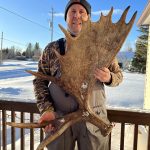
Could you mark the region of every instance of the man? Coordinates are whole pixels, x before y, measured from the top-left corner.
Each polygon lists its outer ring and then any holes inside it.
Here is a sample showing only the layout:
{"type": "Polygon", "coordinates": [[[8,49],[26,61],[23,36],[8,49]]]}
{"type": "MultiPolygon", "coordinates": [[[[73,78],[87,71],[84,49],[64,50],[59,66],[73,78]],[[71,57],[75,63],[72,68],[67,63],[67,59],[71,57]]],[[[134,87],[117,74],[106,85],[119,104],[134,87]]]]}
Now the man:
{"type": "MultiPolygon", "coordinates": [[[[49,83],[48,81],[37,78],[33,81],[34,85],[35,93],[37,100],[37,105],[41,114],[41,118],[39,119],[39,123],[46,121],[54,120],[56,117],[56,115],[64,115],[71,112],[78,110],[78,105],[73,97],[67,94],[67,91],[64,91],[59,87],[53,83],[49,83]]],[[[108,150],[109,137],[102,137],[101,133],[97,127],[89,123],[80,122],[75,124],[69,128],[59,137],[54,141],[48,145],[48,149],[55,150],[74,150],[76,141],[79,150],[108,150]]],[[[97,80],[93,92],[93,97],[91,101],[91,106],[95,112],[102,118],[106,121],[109,122],[107,118],[107,113],[105,105],[105,97],[104,84],[110,86],[117,86],[121,82],[123,77],[117,61],[116,62],[116,58],[108,68],[100,68],[102,69],[97,68],[93,74],[97,80]]],[[[73,37],[78,36],[82,28],[82,22],[87,21],[91,14],[91,6],[87,1],[83,0],[70,0],[66,6],[65,13],[65,19],[67,23],[68,30],[73,37]]],[[[63,53],[61,48],[65,47],[65,39],[61,40],[63,39],[50,43],[45,49],[39,61],[38,71],[51,76],[59,77],[60,75],[59,64],[57,60],[56,56],[52,50],[53,49],[57,50],[61,54],[65,54],[65,49],[63,53]]],[[[50,125],[46,126],[44,130],[47,135],[52,133],[55,129],[51,123],[50,125]]]]}

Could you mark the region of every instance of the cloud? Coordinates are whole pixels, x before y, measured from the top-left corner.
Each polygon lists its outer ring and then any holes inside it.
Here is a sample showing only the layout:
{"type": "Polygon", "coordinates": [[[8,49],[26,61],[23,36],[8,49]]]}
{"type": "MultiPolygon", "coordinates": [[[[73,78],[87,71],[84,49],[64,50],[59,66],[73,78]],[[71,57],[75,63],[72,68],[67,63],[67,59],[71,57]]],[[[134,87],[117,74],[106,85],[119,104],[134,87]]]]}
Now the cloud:
{"type": "Polygon", "coordinates": [[[64,13],[54,13],[54,16],[59,17],[64,17],[64,13]]]}
{"type": "MultiPolygon", "coordinates": [[[[64,13],[55,13],[53,14],[55,17],[64,17],[64,13]]],[[[50,17],[52,14],[51,13],[48,13],[50,17]]]]}
{"type": "MultiPolygon", "coordinates": [[[[92,12],[92,15],[96,16],[101,14],[101,12],[105,15],[107,15],[108,14],[110,10],[101,10],[103,11],[98,11],[92,12]]],[[[124,12],[120,9],[115,9],[113,12],[114,15],[119,15],[123,13],[124,12]]],[[[57,17],[64,17],[64,13],[54,13],[54,16],[57,17]]],[[[49,15],[51,15],[50,13],[49,15]]]]}
{"type": "MultiPolygon", "coordinates": [[[[92,15],[96,15],[94,16],[99,15],[102,13],[104,14],[102,15],[107,15],[108,14],[110,10],[101,10],[103,11],[98,11],[92,12],[92,15]]],[[[123,13],[124,12],[120,9],[115,9],[113,12],[114,15],[119,15],[123,13]]]]}

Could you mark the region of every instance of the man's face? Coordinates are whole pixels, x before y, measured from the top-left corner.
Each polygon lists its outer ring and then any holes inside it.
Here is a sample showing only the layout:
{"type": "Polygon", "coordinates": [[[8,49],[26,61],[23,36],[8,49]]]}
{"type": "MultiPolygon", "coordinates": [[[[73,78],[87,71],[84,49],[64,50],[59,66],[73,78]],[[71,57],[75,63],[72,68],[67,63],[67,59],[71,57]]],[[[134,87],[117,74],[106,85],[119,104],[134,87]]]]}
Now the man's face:
{"type": "Polygon", "coordinates": [[[66,21],[68,25],[69,31],[74,35],[78,35],[80,33],[82,26],[82,21],[87,21],[88,19],[88,15],[86,10],[82,5],[78,4],[73,4],[69,9],[67,13],[67,16],[66,21]]]}

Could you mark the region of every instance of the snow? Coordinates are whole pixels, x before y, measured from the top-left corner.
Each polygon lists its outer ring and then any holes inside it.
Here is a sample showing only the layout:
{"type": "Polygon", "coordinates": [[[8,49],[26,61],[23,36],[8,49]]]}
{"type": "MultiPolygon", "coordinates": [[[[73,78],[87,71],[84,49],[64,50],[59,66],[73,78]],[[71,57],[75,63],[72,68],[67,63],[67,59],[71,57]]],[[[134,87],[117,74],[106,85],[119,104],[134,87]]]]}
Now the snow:
{"type": "MultiPolygon", "coordinates": [[[[36,71],[37,69],[37,62],[33,61],[26,61],[6,60],[8,61],[4,61],[2,65],[0,65],[0,98],[3,99],[9,98],[17,99],[25,101],[35,101],[35,100],[32,81],[35,78],[24,70],[31,70],[36,71]]],[[[124,78],[123,82],[118,86],[116,87],[105,87],[106,91],[107,99],[107,105],[110,106],[116,107],[137,108],[143,108],[144,94],[144,90],[145,74],[132,73],[128,72],[123,72],[124,78]]]]}
{"type": "Polygon", "coordinates": [[[37,69],[37,62],[31,61],[20,61],[10,60],[2,63],[4,64],[2,65],[0,65],[0,98],[3,99],[10,99],[10,97],[14,99],[11,100],[19,99],[17,100],[28,101],[34,101],[35,98],[34,95],[32,81],[35,78],[24,70],[31,70],[36,71],[37,69]]]}
{"type": "Polygon", "coordinates": [[[107,99],[108,99],[107,104],[110,106],[118,107],[133,108],[137,108],[141,109],[143,108],[144,96],[144,90],[145,74],[132,73],[128,72],[123,72],[124,77],[123,81],[119,86],[115,87],[106,87],[106,91],[107,99]]]}
{"type": "MultiPolygon", "coordinates": [[[[2,65],[0,65],[0,98],[1,100],[5,99],[12,100],[19,100],[28,102],[30,101],[35,102],[35,100],[32,81],[35,78],[24,70],[31,70],[36,71],[37,69],[37,62],[33,61],[26,61],[6,60],[8,61],[4,61],[2,65]]],[[[127,72],[123,72],[124,78],[123,82],[117,87],[105,87],[106,91],[107,99],[107,106],[112,107],[116,107],[132,109],[139,109],[143,108],[144,96],[144,89],[145,75],[143,74],[133,73],[127,72]]],[[[118,125],[117,123],[114,129],[114,133],[111,134],[117,138],[112,138],[114,139],[112,140],[118,140],[116,139],[121,137],[119,137],[118,129],[118,125]]],[[[27,130],[26,133],[26,149],[29,149],[30,142],[29,130],[27,130]]],[[[37,129],[35,132],[35,146],[36,148],[39,143],[39,133],[37,129]]],[[[17,136],[16,139],[16,147],[18,147],[18,150],[20,149],[19,144],[20,144],[19,133],[19,129],[16,129],[17,136]]],[[[133,134],[131,134],[125,137],[126,141],[124,142],[127,143],[134,137],[129,137],[133,135],[133,134]]],[[[128,132],[132,133],[133,131],[134,130],[131,131],[132,126],[130,124],[126,129],[127,134],[128,132]]],[[[8,145],[7,150],[11,149],[10,139],[6,139],[8,140],[8,145]]],[[[119,149],[118,144],[115,145],[112,150],[119,149]]],[[[145,130],[141,127],[141,132],[145,134],[145,130]]],[[[130,150],[131,148],[130,143],[126,149],[130,150]]],[[[9,135],[10,133],[10,128],[7,128],[7,131],[9,135]]],[[[118,141],[114,141],[115,144],[118,141]]],[[[144,143],[145,142],[141,140],[141,142],[143,142],[144,143]]]]}

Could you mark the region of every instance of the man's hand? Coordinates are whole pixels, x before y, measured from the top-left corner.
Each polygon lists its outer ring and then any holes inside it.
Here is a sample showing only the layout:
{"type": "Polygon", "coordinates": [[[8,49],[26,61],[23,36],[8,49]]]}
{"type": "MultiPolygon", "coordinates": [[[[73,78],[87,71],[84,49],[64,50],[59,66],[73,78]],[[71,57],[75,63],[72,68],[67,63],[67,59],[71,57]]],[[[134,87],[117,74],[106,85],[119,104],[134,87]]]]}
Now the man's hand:
{"type": "MultiPolygon", "coordinates": [[[[44,112],[40,118],[38,122],[41,123],[53,120],[55,120],[55,116],[54,112],[50,112],[46,111],[48,112],[44,112]]],[[[52,124],[47,125],[44,129],[44,132],[49,132],[54,130],[54,126],[53,128],[52,124]]]]}
{"type": "Polygon", "coordinates": [[[101,81],[101,82],[108,83],[111,81],[111,77],[110,70],[108,68],[104,67],[100,69],[98,68],[96,68],[94,74],[95,78],[101,81]]]}

